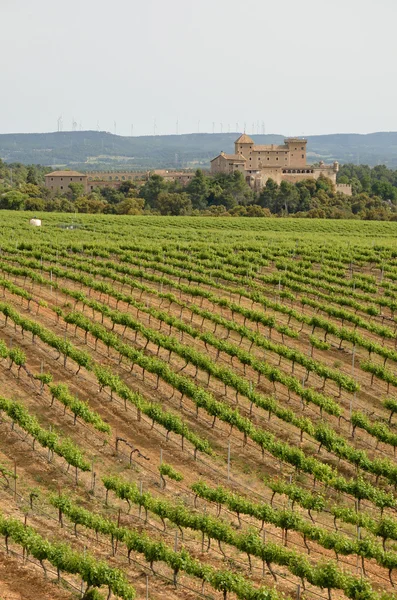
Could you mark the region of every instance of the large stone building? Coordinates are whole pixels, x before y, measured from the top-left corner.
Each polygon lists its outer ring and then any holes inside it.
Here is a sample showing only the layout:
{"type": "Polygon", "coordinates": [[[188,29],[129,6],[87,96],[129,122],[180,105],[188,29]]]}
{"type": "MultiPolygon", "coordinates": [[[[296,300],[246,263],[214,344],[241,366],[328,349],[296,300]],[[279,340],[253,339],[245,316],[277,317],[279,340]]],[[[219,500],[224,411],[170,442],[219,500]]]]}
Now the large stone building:
{"type": "Polygon", "coordinates": [[[84,191],[87,192],[87,179],[86,174],[74,171],[68,170],[60,170],[49,173],[45,177],[45,186],[50,189],[52,193],[58,193],[56,192],[64,193],[68,191],[68,187],[70,183],[78,183],[84,185],[84,191]]]}
{"type": "Polygon", "coordinates": [[[68,191],[68,187],[70,183],[79,183],[83,185],[85,193],[89,193],[97,187],[117,188],[125,181],[145,182],[150,175],[157,174],[161,176],[167,181],[176,181],[185,186],[196,174],[192,171],[183,171],[161,170],[139,172],[131,171],[97,171],[81,173],[73,171],[63,170],[65,171],[53,171],[45,176],[45,186],[50,189],[52,194],[60,193],[62,194],[68,191]]]}
{"type": "Polygon", "coordinates": [[[235,141],[235,154],[226,154],[222,152],[211,161],[211,173],[224,173],[228,174],[239,171],[243,174],[247,182],[252,188],[259,190],[266,184],[267,179],[272,179],[279,184],[283,180],[295,183],[301,180],[311,178],[317,179],[322,175],[328,177],[335,184],[337,191],[341,191],[346,194],[351,194],[350,186],[339,186],[336,182],[336,176],[339,168],[338,161],[329,166],[320,161],[319,166],[308,165],[306,157],[307,140],[299,138],[286,138],[283,145],[255,145],[254,141],[246,134],[243,134],[235,141]]]}

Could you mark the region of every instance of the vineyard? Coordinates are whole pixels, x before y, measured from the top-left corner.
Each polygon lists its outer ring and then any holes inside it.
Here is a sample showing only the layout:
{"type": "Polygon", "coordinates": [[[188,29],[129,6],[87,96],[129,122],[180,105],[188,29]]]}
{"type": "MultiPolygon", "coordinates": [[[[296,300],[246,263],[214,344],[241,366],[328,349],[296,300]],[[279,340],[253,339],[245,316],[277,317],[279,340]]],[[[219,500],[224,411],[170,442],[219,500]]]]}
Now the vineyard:
{"type": "Polygon", "coordinates": [[[109,215],[79,215],[67,225],[55,214],[45,214],[42,228],[30,228],[26,214],[2,211],[0,242],[0,593],[1,599],[38,598],[60,600],[71,598],[99,599],[316,600],[391,600],[397,597],[397,227],[396,223],[279,219],[116,217],[109,215]]]}

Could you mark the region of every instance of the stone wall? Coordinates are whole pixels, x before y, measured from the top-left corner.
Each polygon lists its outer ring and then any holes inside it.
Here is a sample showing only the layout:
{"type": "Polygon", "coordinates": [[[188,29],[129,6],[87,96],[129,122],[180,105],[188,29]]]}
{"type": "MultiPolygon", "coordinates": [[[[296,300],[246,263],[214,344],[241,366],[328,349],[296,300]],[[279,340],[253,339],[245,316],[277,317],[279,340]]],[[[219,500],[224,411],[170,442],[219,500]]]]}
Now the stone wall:
{"type": "Polygon", "coordinates": [[[352,188],[350,184],[343,184],[337,183],[335,187],[336,191],[337,192],[342,193],[348,196],[352,196],[352,188]]]}

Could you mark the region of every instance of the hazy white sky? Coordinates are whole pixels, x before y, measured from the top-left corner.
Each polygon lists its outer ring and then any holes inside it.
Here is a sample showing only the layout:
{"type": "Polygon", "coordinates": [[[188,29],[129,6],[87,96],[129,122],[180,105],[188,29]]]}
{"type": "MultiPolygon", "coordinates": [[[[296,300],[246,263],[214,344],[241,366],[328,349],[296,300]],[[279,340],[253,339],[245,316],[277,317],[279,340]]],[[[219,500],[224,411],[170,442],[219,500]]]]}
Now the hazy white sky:
{"type": "Polygon", "coordinates": [[[176,133],[177,124],[180,133],[198,131],[224,131],[242,129],[261,133],[264,125],[266,132],[302,135],[339,132],[397,131],[397,0],[111,0],[0,0],[0,133],[55,131],[60,114],[63,119],[63,130],[71,130],[73,118],[78,128],[108,130],[123,135],[133,135],[176,133]]]}

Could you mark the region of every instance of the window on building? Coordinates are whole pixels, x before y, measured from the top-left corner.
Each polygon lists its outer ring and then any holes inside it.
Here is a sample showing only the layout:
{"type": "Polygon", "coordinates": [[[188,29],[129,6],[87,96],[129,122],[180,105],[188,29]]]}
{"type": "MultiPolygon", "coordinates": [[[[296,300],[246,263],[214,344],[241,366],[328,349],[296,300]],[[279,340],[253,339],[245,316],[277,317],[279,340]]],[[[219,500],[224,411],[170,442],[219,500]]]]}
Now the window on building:
{"type": "Polygon", "coordinates": [[[268,156],[267,158],[268,162],[270,159],[268,156]]]}
{"type": "Polygon", "coordinates": [[[53,181],[53,177],[51,177],[51,181],[53,181]]]}
{"type": "Polygon", "coordinates": [[[71,176],[70,181],[73,181],[73,178],[71,176]]]}
{"type": "Polygon", "coordinates": [[[61,176],[61,181],[63,181],[63,178],[61,176]]]}
{"type": "Polygon", "coordinates": [[[60,189],[63,189],[63,186],[60,186],[60,189]]]}
{"type": "Polygon", "coordinates": [[[82,178],[80,176],[80,181],[82,181],[82,178]]]}
{"type": "Polygon", "coordinates": [[[304,154],[302,154],[302,159],[304,159],[304,154]]]}
{"type": "Polygon", "coordinates": [[[302,152],[304,149],[304,147],[301,147],[302,152]]]}
{"type": "Polygon", "coordinates": [[[280,160],[278,159],[280,158],[276,157],[276,161],[280,160]]]}
{"type": "Polygon", "coordinates": [[[53,189],[53,186],[51,186],[51,189],[53,189]]]}

